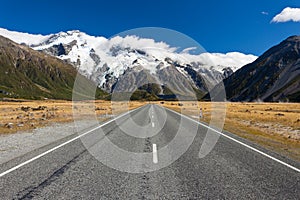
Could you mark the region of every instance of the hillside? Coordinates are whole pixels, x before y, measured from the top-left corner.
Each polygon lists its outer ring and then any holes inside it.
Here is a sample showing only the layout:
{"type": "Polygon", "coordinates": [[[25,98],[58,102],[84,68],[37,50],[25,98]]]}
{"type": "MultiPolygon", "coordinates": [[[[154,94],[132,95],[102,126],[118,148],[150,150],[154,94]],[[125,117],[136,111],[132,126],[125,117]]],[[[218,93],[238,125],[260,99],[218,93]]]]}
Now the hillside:
{"type": "MultiPolygon", "coordinates": [[[[73,86],[77,73],[76,69],[67,63],[56,58],[34,50],[28,47],[16,43],[4,37],[0,36],[0,97],[35,99],[53,98],[54,99],[72,99],[72,94],[73,86]]],[[[82,92],[86,88],[94,84],[79,74],[79,78],[82,82],[82,92]]],[[[104,93],[97,89],[96,96],[99,99],[104,93]]]]}
{"type": "MultiPolygon", "coordinates": [[[[224,80],[224,84],[228,101],[263,101],[274,102],[281,101],[300,102],[300,36],[291,36],[277,45],[268,50],[256,60],[252,63],[246,65],[224,80]]],[[[215,90],[220,87],[217,86],[213,89],[215,90]]]]}

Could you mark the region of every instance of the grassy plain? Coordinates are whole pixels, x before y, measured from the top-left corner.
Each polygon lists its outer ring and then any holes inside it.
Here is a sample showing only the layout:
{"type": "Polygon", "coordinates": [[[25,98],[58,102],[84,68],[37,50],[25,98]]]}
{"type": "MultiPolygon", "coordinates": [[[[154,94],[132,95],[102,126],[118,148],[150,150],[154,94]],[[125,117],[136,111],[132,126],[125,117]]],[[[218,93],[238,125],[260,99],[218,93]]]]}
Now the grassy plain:
{"type": "MultiPolygon", "coordinates": [[[[210,123],[212,114],[216,113],[214,118],[218,121],[222,120],[220,113],[226,111],[224,129],[235,134],[254,142],[266,148],[300,161],[300,103],[234,103],[230,102],[222,103],[200,102],[155,101],[150,103],[155,103],[169,108],[206,123],[210,123]],[[200,108],[202,111],[203,118],[199,119],[200,108]]],[[[131,101],[128,106],[124,103],[118,103],[112,107],[111,101],[95,101],[95,103],[87,102],[78,102],[73,105],[72,101],[46,100],[42,101],[0,102],[0,134],[14,133],[18,131],[30,130],[38,127],[50,125],[52,123],[71,122],[77,118],[92,117],[96,116],[99,121],[104,120],[112,116],[126,111],[146,104],[148,102],[136,101],[131,101]],[[81,115],[74,115],[74,112],[81,115]]]]}
{"type": "Polygon", "coordinates": [[[110,101],[98,100],[94,102],[77,102],[73,104],[73,101],[50,100],[46,101],[46,100],[39,101],[41,100],[32,101],[22,100],[19,102],[0,102],[0,134],[14,133],[18,131],[30,130],[38,127],[50,125],[51,123],[55,123],[70,122],[79,118],[81,119],[91,117],[97,117],[99,121],[109,118],[113,114],[118,114],[124,112],[128,109],[132,109],[140,106],[144,104],[144,102],[130,102],[128,106],[124,103],[118,103],[112,111],[112,105],[110,101]]]}
{"type": "Polygon", "coordinates": [[[236,103],[230,102],[222,103],[200,102],[158,102],[159,104],[190,116],[195,119],[208,123],[211,122],[212,113],[216,113],[214,118],[218,121],[223,119],[217,112],[221,113],[225,110],[217,110],[219,109],[226,108],[226,113],[224,129],[230,132],[254,142],[266,148],[300,161],[300,103],[236,103]],[[203,117],[199,120],[200,110],[201,108],[203,117]]]}

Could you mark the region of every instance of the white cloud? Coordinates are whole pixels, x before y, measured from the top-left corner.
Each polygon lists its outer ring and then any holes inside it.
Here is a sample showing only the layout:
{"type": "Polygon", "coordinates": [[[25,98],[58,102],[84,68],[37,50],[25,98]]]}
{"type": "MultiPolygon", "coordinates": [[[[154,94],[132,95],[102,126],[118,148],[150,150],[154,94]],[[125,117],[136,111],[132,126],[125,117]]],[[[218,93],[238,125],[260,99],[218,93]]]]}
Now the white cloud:
{"type": "Polygon", "coordinates": [[[281,22],[285,22],[289,21],[300,22],[300,8],[293,8],[288,7],[284,8],[281,12],[282,13],[277,14],[272,20],[271,22],[277,22],[275,23],[281,22]]]}
{"type": "Polygon", "coordinates": [[[265,15],[269,15],[269,13],[264,11],[262,11],[261,14],[265,15]]]}
{"type": "Polygon", "coordinates": [[[189,47],[184,49],[180,52],[183,53],[190,53],[192,51],[197,49],[197,47],[189,47]]]}
{"type": "Polygon", "coordinates": [[[138,49],[145,49],[150,48],[163,49],[167,51],[173,52],[176,51],[177,48],[172,47],[167,44],[163,42],[157,42],[153,39],[145,38],[141,38],[137,36],[133,35],[129,35],[124,37],[117,36],[107,40],[107,44],[105,44],[108,49],[112,47],[113,46],[120,46],[125,48],[128,47],[138,49]]]}
{"type": "Polygon", "coordinates": [[[181,53],[191,53],[189,52],[197,49],[197,47],[188,47],[190,48],[186,48],[181,51],[181,53]]]}
{"type": "Polygon", "coordinates": [[[188,60],[194,62],[200,62],[205,65],[212,66],[220,66],[220,70],[221,72],[224,67],[230,67],[235,71],[241,67],[247,64],[252,62],[257,59],[257,56],[256,56],[249,54],[245,54],[238,52],[229,52],[225,54],[221,53],[204,53],[197,55],[185,54],[187,53],[181,54],[186,60],[188,60]]]}
{"type": "Polygon", "coordinates": [[[106,51],[112,47],[115,46],[127,47],[144,50],[148,54],[160,60],[164,60],[166,56],[181,63],[186,63],[193,62],[197,63],[199,62],[206,66],[221,66],[216,69],[222,72],[223,67],[231,67],[235,71],[239,68],[247,64],[253,62],[258,57],[250,54],[248,55],[238,52],[230,52],[225,54],[221,53],[210,53],[190,54],[190,51],[197,49],[197,47],[189,47],[184,49],[179,53],[176,52],[177,48],[169,46],[167,43],[161,42],[156,42],[155,40],[147,38],[141,38],[137,36],[132,35],[130,36],[122,37],[118,36],[111,38],[101,45],[103,51],[106,51]]]}

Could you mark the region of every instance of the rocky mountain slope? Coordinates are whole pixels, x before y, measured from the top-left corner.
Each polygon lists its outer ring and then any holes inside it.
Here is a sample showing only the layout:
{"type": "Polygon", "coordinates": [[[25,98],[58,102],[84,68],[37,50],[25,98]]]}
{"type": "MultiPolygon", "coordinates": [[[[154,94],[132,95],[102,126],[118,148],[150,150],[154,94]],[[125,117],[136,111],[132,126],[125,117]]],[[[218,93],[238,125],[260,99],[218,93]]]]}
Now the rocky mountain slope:
{"type": "Polygon", "coordinates": [[[197,94],[203,94],[219,82],[230,75],[242,66],[255,60],[256,56],[233,52],[225,54],[209,53],[205,53],[198,55],[194,55],[189,53],[188,49],[177,53],[176,48],[172,47],[165,43],[155,41],[152,39],[140,38],[136,36],[131,36],[121,37],[117,36],[109,39],[102,37],[96,37],[88,35],[79,31],[74,31],[62,32],[45,36],[25,34],[16,32],[11,32],[4,29],[0,29],[0,34],[4,35],[19,43],[24,43],[34,49],[48,54],[54,56],[71,64],[83,75],[96,82],[100,88],[108,92],[130,92],[153,83],[158,85],[159,90],[155,90],[158,96],[167,95],[166,89],[178,95],[187,96],[197,91],[197,94]]]}
{"type": "Polygon", "coordinates": [[[224,80],[224,84],[228,100],[235,101],[285,101],[300,102],[300,36],[291,36],[277,45],[268,50],[256,60],[252,63],[246,65],[224,80]]]}
{"type": "MultiPolygon", "coordinates": [[[[72,66],[66,63],[61,60],[43,53],[34,50],[26,46],[18,44],[4,37],[0,36],[0,97],[22,98],[33,99],[42,99],[46,98],[63,99],[72,99],[72,94],[73,86],[77,73],[76,69],[72,66]]],[[[81,75],[77,76],[81,81],[82,85],[81,91],[83,91],[95,84],[81,75]]],[[[96,90],[96,96],[97,98],[104,94],[100,90],[96,90]]]]}

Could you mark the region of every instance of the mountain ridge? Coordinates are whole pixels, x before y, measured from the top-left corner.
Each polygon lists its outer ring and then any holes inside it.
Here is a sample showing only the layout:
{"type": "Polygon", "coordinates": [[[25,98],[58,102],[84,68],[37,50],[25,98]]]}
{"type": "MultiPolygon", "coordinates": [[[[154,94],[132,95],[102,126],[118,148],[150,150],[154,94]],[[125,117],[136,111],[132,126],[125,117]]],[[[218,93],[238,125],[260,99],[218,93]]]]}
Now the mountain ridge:
{"type": "MultiPolygon", "coordinates": [[[[233,101],[271,101],[269,102],[278,101],[285,101],[300,102],[300,36],[291,36],[272,47],[265,52],[253,62],[244,66],[227,78],[224,79],[224,84],[228,100],[233,101]]],[[[213,89],[217,90],[218,86],[213,89]]]]}

